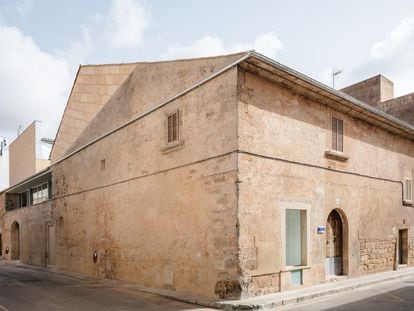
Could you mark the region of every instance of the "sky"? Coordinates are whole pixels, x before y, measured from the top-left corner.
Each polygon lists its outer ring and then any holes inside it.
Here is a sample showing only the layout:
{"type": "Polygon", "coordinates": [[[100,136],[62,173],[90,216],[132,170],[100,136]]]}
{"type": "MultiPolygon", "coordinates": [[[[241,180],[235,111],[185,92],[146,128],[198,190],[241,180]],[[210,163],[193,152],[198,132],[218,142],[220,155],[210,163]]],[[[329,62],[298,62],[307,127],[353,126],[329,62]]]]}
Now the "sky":
{"type": "Polygon", "coordinates": [[[54,138],[70,92],[79,64],[91,64],[148,61],[217,55],[253,49],[332,87],[332,70],[343,69],[336,82],[337,89],[378,74],[383,74],[394,82],[395,96],[414,92],[414,1],[393,0],[333,1],[314,0],[300,1],[258,0],[254,1],[234,0],[87,0],[0,0],[0,135],[11,141],[16,137],[19,124],[26,128],[34,120],[41,121],[47,137],[54,138]]]}

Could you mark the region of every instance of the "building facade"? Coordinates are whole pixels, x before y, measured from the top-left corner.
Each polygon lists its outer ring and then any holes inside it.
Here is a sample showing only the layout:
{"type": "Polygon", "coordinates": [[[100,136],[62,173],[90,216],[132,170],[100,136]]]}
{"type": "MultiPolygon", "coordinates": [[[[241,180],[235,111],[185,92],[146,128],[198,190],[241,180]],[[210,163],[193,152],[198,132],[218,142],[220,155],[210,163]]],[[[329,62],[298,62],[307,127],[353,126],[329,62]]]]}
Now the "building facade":
{"type": "MultiPolygon", "coordinates": [[[[414,161],[414,125],[406,118],[380,110],[382,104],[398,112],[399,99],[392,106],[383,79],[374,80],[372,92],[378,88],[388,96],[371,95],[372,103],[360,95],[336,91],[255,52],[249,52],[219,57],[162,62],[80,67],[52,151],[50,172],[52,188],[51,198],[44,202],[46,213],[35,210],[36,206],[3,211],[2,232],[14,232],[13,222],[20,216],[20,229],[30,230],[31,219],[39,217],[42,229],[33,233],[42,243],[42,254],[31,253],[20,260],[30,264],[51,264],[59,269],[132,282],[145,286],[215,298],[239,298],[293,289],[322,283],[339,275],[355,276],[403,268],[414,264],[414,215],[412,192],[414,161]]],[[[3,235],[3,250],[16,248],[12,234],[3,235]]],[[[14,189],[10,188],[3,193],[2,208],[14,189]]],[[[404,113],[413,114],[413,106],[405,104],[404,113]]],[[[10,251],[4,258],[13,260],[10,251]]]]}
{"type": "Polygon", "coordinates": [[[49,167],[50,163],[48,159],[53,141],[42,137],[41,123],[34,121],[9,145],[9,187],[1,193],[0,218],[0,229],[1,247],[0,256],[9,260],[19,260],[25,263],[44,266],[53,263],[49,248],[53,249],[53,243],[48,242],[49,232],[49,227],[52,222],[51,198],[52,194],[52,175],[49,167]]]}

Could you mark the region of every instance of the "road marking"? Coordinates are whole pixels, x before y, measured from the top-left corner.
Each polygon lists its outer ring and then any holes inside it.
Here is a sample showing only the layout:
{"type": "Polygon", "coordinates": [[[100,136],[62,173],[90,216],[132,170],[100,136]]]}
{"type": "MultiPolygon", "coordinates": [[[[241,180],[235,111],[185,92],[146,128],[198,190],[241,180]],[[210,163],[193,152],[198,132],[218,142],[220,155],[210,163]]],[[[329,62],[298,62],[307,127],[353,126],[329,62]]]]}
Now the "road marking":
{"type": "Polygon", "coordinates": [[[1,305],[0,306],[0,310],[3,311],[9,311],[7,308],[1,305]]]}

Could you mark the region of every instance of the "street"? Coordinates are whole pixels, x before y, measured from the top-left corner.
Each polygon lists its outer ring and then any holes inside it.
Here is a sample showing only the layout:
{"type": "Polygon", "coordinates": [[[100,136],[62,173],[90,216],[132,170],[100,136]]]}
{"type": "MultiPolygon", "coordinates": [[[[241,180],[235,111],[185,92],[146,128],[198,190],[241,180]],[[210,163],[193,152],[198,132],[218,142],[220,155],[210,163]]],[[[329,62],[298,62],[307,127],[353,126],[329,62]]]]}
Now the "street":
{"type": "Polygon", "coordinates": [[[368,286],[315,300],[305,303],[285,308],[284,310],[299,311],[317,311],[321,310],[338,311],[368,311],[372,310],[379,311],[387,311],[414,310],[414,276],[400,280],[381,283],[372,286],[368,286]]]}
{"type": "MultiPolygon", "coordinates": [[[[17,266],[0,264],[0,311],[29,310],[140,310],[148,311],[179,310],[209,310],[205,308],[165,298],[136,290],[119,282],[114,282],[67,274],[54,273],[54,272],[28,268],[27,266],[17,266]]],[[[397,281],[386,282],[349,291],[313,300],[312,301],[283,308],[283,310],[300,311],[315,311],[319,310],[340,311],[367,311],[371,310],[384,311],[414,310],[414,275],[397,281]]]]}
{"type": "Polygon", "coordinates": [[[110,282],[101,282],[43,271],[7,265],[0,265],[0,311],[37,310],[144,310],[152,311],[171,310],[208,310],[197,306],[141,292],[128,288],[124,288],[110,282]]]}

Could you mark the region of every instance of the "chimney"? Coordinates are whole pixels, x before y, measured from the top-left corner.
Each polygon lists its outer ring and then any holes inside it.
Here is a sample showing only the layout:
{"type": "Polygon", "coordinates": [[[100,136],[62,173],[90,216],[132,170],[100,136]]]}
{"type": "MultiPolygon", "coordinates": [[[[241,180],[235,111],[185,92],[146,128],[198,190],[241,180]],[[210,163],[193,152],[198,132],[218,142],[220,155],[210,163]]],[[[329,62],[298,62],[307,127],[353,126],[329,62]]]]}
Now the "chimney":
{"type": "Polygon", "coordinates": [[[365,103],[380,109],[380,103],[390,100],[394,97],[394,91],[393,82],[381,75],[378,75],[362,81],[341,89],[341,91],[347,94],[360,100],[365,103]]]}

